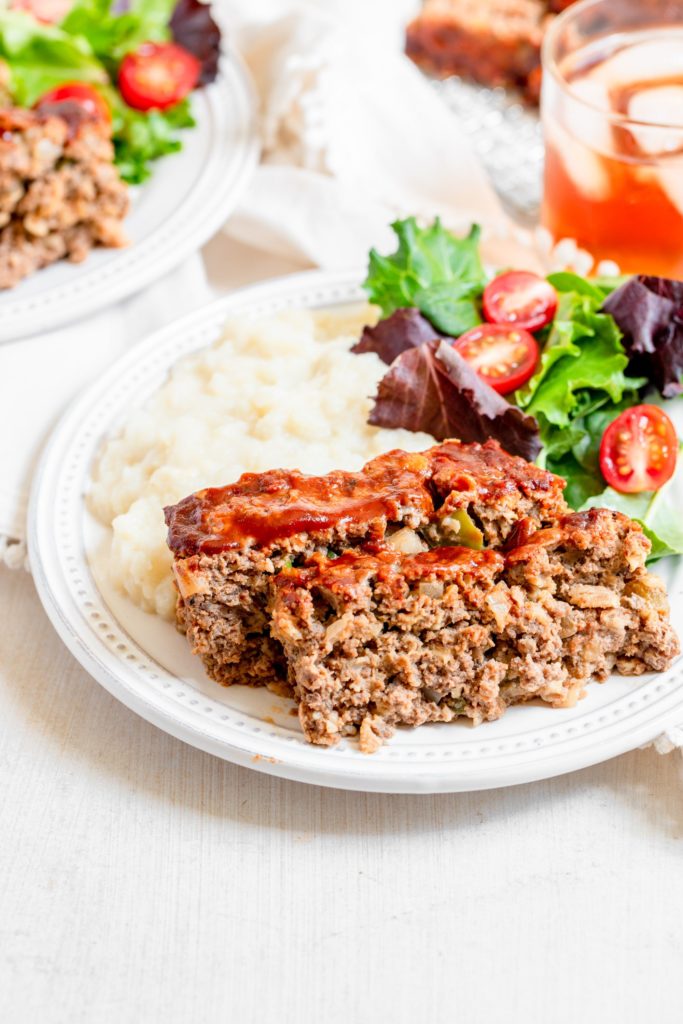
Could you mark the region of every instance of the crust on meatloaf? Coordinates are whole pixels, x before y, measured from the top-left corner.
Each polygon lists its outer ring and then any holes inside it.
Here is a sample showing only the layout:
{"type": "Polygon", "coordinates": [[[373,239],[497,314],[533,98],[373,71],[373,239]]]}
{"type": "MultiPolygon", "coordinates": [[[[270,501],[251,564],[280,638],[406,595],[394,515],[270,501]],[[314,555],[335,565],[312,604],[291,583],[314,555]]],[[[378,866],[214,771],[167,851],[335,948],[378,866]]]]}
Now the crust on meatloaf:
{"type": "Polygon", "coordinates": [[[40,111],[14,109],[0,110],[0,289],[10,288],[35,271],[62,258],[77,262],[83,260],[94,246],[122,246],[128,243],[121,224],[129,209],[128,191],[113,163],[114,152],[110,126],[100,118],[93,118],[78,105],[64,102],[40,111]]]}
{"type": "Polygon", "coordinates": [[[361,750],[372,753],[398,725],[417,725],[466,717],[475,723],[499,718],[510,705],[538,699],[555,707],[571,707],[582,695],[589,679],[604,680],[613,669],[628,675],[667,669],[680,647],[668,620],[668,604],[663,583],[643,567],[650,545],[639,527],[620,513],[599,509],[564,516],[552,528],[537,530],[525,523],[505,552],[445,547],[410,555],[380,548],[351,551],[334,560],[317,553],[305,567],[284,569],[272,582],[271,635],[282,644],[302,728],[309,742],[331,746],[343,736],[359,734],[361,750]]]}
{"type": "Polygon", "coordinates": [[[258,547],[265,552],[296,551],[309,547],[311,538],[318,544],[382,539],[393,526],[406,525],[417,530],[435,525],[448,530],[442,521],[456,510],[466,511],[482,532],[487,543],[502,543],[518,519],[529,516],[537,523],[547,522],[566,511],[562,479],[518,457],[507,454],[495,440],[467,445],[457,440],[448,440],[419,454],[395,450],[371,460],[358,473],[337,471],[318,477],[287,470],[243,474],[235,484],[202,490],[165,509],[169,545],[176,558],[258,547]]]}
{"type": "Polygon", "coordinates": [[[286,566],[300,564],[316,552],[335,554],[366,543],[385,543],[397,549],[419,551],[441,543],[500,544],[508,537],[519,519],[525,516],[536,525],[547,524],[566,511],[561,479],[503,451],[496,442],[468,445],[451,440],[419,454],[394,451],[372,460],[358,473],[334,472],[322,477],[305,476],[297,471],[276,470],[261,474],[245,474],[232,486],[202,490],[165,510],[178,594],[177,621],[211,676],[224,685],[243,683],[281,687],[287,675],[281,645],[270,637],[268,603],[272,578],[286,566]]]}

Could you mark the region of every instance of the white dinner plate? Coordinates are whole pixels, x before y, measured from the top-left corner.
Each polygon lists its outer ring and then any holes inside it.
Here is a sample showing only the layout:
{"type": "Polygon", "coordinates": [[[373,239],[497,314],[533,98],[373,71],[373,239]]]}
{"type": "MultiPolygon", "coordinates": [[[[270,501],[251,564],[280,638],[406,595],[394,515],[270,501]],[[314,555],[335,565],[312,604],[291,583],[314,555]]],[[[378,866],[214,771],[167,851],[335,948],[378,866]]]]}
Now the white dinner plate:
{"type": "Polygon", "coordinates": [[[142,289],[201,247],[221,226],[238,203],[252,175],[259,153],[256,98],[250,75],[236,53],[230,52],[222,59],[220,76],[215,83],[192,94],[192,109],[197,125],[181,133],[183,148],[154,162],[152,177],[142,185],[131,188],[132,209],[124,224],[131,244],[121,249],[94,249],[82,264],[74,264],[64,260],[33,274],[13,289],[0,291],[0,343],[18,339],[74,321],[142,289]]]}
{"type": "MultiPolygon", "coordinates": [[[[637,678],[611,677],[604,685],[594,684],[575,708],[559,710],[528,705],[509,709],[501,720],[473,728],[462,722],[401,730],[373,756],[361,755],[352,739],[328,749],[305,743],[290,703],[266,691],[237,686],[225,690],[211,681],[172,624],[145,613],[101,581],[92,557],[109,533],[90,516],[85,503],[93,461],[103,441],[162,383],[175,360],[217,339],[228,316],[237,313],[270,313],[284,308],[332,306],[359,301],[358,274],[344,276],[310,272],[245,289],[188,316],[150,337],[118,362],[73,405],[57,427],[44,454],[33,488],[29,517],[29,546],[31,566],[40,597],[59,635],[82,665],[113,695],[149,721],[184,741],[231,761],[290,779],[349,789],[394,792],[453,792],[511,785],[567,772],[610,758],[654,739],[667,725],[683,717],[683,664],[680,660],[668,673],[637,678]]],[[[683,574],[680,559],[668,559],[657,567],[668,583],[674,626],[683,634],[683,574]]]]}

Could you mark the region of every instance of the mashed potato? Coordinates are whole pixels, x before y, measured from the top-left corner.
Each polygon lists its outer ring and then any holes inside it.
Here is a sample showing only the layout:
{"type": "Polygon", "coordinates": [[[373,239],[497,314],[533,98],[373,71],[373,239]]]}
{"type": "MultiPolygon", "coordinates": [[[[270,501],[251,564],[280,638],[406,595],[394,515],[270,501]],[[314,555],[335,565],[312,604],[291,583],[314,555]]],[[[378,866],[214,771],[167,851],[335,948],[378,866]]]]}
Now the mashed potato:
{"type": "Polygon", "coordinates": [[[378,383],[387,368],[374,354],[354,355],[349,350],[372,315],[367,307],[357,307],[353,314],[288,312],[264,318],[231,319],[220,342],[177,362],[165,383],[142,408],[133,411],[120,434],[106,442],[95,467],[89,501],[93,513],[114,531],[107,566],[112,582],[145,610],[172,618],[175,599],[162,508],[198,489],[234,482],[243,472],[292,467],[314,475],[334,469],[357,469],[370,458],[394,447],[420,451],[434,442],[428,435],[370,427],[366,421],[378,383]]]}

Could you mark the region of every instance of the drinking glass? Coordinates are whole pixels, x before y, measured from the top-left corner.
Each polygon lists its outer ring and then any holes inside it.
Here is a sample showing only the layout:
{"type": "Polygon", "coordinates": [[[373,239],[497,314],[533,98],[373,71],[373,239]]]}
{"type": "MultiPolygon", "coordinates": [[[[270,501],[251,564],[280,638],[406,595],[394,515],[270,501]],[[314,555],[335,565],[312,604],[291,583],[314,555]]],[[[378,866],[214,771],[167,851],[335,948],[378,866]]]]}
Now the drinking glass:
{"type": "Polygon", "coordinates": [[[567,8],[548,29],[542,51],[543,79],[541,108],[545,147],[545,162],[542,222],[554,239],[573,238],[597,260],[615,260],[621,270],[683,278],[683,0],[584,0],[567,8]]]}

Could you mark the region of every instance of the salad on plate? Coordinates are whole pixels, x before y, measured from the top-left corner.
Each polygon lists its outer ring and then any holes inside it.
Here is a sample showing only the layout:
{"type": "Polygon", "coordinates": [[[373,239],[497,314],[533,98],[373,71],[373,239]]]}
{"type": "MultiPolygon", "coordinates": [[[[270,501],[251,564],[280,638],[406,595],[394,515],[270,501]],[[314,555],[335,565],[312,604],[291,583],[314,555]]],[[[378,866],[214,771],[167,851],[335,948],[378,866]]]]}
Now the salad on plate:
{"type": "Polygon", "coordinates": [[[423,228],[411,217],[393,225],[399,244],[391,256],[371,251],[365,289],[384,317],[374,326],[365,328],[355,352],[375,351],[388,365],[369,416],[371,424],[425,432],[440,440],[454,436],[467,443],[496,439],[510,453],[520,455],[567,480],[565,498],[575,511],[606,506],[640,522],[652,545],[650,560],[683,552],[683,531],[674,490],[681,473],[676,422],[683,377],[683,282],[648,276],[590,279],[567,271],[543,277],[526,270],[506,270],[491,277],[479,254],[479,227],[459,239],[437,222],[423,228]]]}
{"type": "Polygon", "coordinates": [[[221,37],[208,5],[191,0],[133,0],[122,6],[107,0],[76,0],[65,4],[58,0],[18,0],[0,11],[0,287],[9,290],[36,271],[63,259],[80,263],[94,247],[122,247],[128,243],[124,222],[130,207],[129,187],[148,179],[153,161],[182,148],[181,130],[194,126],[190,103],[191,91],[216,79],[221,37]]]}
{"type": "Polygon", "coordinates": [[[210,5],[196,0],[73,0],[16,0],[0,12],[0,57],[5,105],[56,111],[59,104],[74,103],[110,121],[116,165],[123,180],[134,185],[148,179],[153,161],[182,147],[180,130],[194,126],[189,100],[192,91],[216,79],[222,35],[212,16],[210,5]]]}

